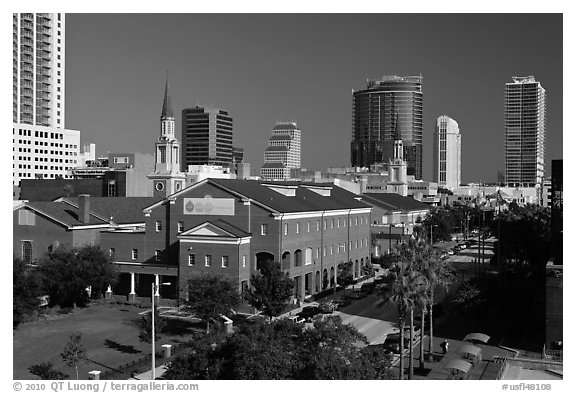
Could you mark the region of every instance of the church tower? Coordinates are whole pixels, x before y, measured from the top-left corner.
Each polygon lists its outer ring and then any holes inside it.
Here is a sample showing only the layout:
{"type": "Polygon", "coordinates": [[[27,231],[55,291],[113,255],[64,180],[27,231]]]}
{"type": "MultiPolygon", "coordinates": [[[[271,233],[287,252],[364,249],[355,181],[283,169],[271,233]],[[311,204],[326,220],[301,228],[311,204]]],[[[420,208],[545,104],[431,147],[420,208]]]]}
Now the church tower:
{"type": "Polygon", "coordinates": [[[166,197],[184,188],[185,182],[185,174],[180,171],[180,145],[175,136],[175,121],[169,91],[168,78],[166,81],[162,111],[160,118],[160,135],[155,145],[155,163],[154,172],[147,176],[153,181],[154,191],[154,196],[166,197]]]}
{"type": "Polygon", "coordinates": [[[407,163],[404,159],[404,150],[403,143],[400,131],[398,112],[395,115],[395,126],[394,149],[393,157],[389,162],[388,166],[389,180],[387,184],[387,192],[399,194],[406,197],[408,193],[407,176],[407,163]]]}

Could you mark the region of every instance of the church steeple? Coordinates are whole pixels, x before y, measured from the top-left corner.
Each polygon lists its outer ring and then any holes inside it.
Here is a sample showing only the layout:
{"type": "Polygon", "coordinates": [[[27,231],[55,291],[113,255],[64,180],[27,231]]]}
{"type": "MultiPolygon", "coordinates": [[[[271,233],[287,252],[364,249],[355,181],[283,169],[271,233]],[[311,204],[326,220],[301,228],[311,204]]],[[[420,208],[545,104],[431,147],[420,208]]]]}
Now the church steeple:
{"type": "Polygon", "coordinates": [[[164,97],[161,116],[161,120],[169,118],[174,118],[173,113],[170,95],[169,94],[169,86],[168,77],[167,75],[165,87],[164,97]]]}
{"type": "Polygon", "coordinates": [[[166,80],[163,103],[161,117],[160,116],[161,128],[161,134],[158,141],[166,140],[171,141],[175,140],[175,119],[173,113],[170,95],[169,94],[169,89],[168,74],[166,80]]]}
{"type": "Polygon", "coordinates": [[[403,161],[403,143],[399,125],[399,120],[398,113],[396,110],[395,117],[395,122],[394,127],[395,125],[394,140],[394,160],[398,159],[403,161]]]}

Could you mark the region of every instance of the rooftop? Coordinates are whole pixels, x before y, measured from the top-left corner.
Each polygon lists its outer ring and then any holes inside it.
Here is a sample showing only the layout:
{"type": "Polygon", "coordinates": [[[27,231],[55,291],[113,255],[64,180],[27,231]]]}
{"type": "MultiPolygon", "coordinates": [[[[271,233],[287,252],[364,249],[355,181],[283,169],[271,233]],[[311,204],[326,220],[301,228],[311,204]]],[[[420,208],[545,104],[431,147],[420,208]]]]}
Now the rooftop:
{"type": "Polygon", "coordinates": [[[407,197],[394,193],[366,193],[361,196],[361,200],[367,203],[372,204],[385,209],[408,211],[419,210],[429,210],[430,206],[411,197],[407,197]]]}

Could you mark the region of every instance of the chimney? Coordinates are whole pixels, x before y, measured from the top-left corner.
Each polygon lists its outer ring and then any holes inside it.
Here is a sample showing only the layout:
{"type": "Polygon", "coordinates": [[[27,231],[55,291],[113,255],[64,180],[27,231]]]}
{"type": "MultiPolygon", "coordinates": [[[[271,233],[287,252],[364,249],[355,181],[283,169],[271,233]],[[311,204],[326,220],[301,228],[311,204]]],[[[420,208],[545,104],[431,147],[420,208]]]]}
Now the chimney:
{"type": "Polygon", "coordinates": [[[78,216],[78,220],[83,223],[88,224],[90,221],[90,195],[86,194],[80,194],[78,197],[78,210],[79,208],[78,216]]]}

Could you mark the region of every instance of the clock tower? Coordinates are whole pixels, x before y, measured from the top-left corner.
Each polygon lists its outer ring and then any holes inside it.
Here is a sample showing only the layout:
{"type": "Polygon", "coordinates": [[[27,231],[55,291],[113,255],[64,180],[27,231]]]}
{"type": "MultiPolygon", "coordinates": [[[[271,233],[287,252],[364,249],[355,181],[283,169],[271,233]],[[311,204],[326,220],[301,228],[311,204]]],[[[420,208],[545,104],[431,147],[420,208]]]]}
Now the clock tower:
{"type": "Polygon", "coordinates": [[[152,180],[154,189],[154,196],[166,197],[174,193],[179,191],[185,187],[185,174],[180,171],[180,146],[178,141],[175,136],[175,123],[169,91],[168,78],[166,81],[162,111],[160,118],[160,135],[155,145],[155,164],[154,171],[147,176],[152,180]]]}
{"type": "Polygon", "coordinates": [[[394,154],[392,159],[390,159],[388,164],[389,180],[387,183],[387,192],[399,194],[406,197],[408,193],[407,174],[407,163],[404,159],[404,152],[403,143],[400,131],[398,113],[396,113],[395,118],[394,154]]]}

